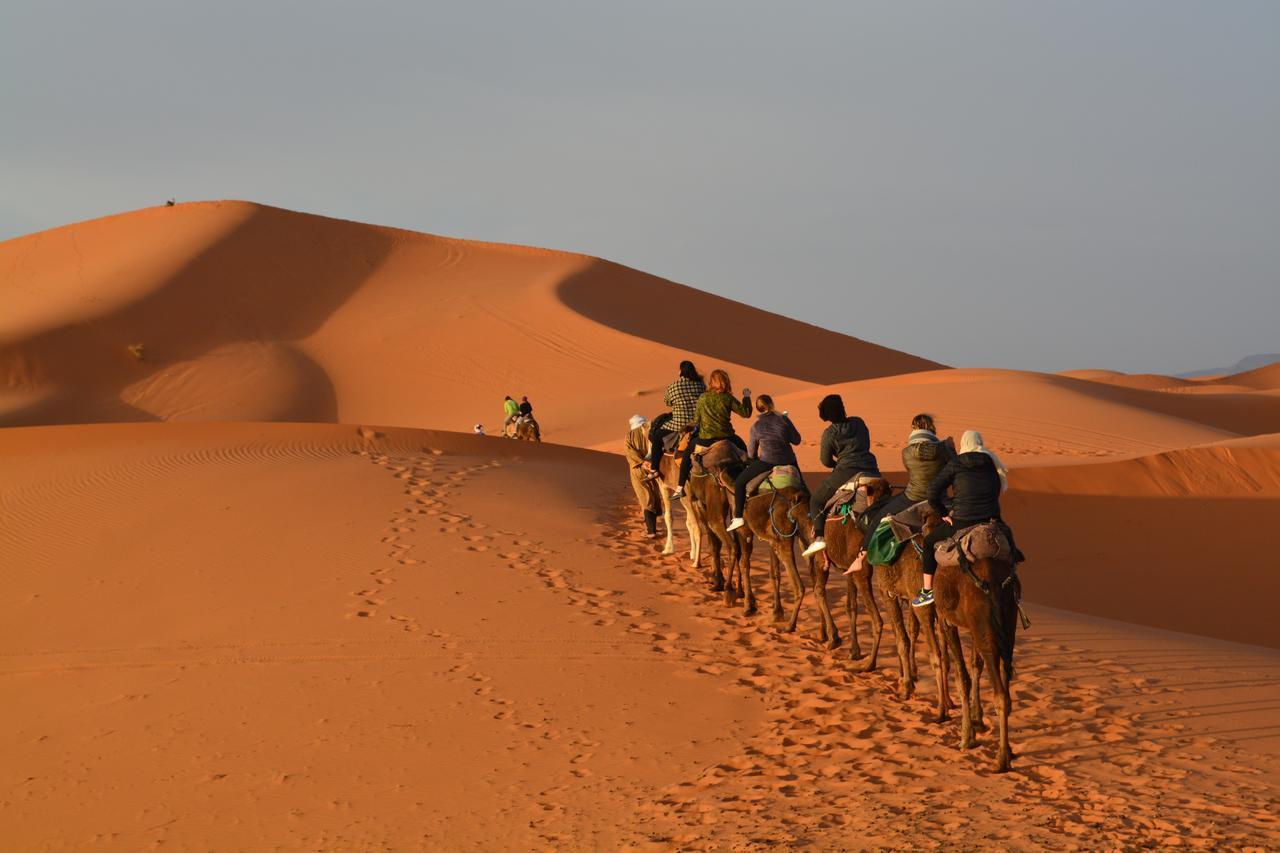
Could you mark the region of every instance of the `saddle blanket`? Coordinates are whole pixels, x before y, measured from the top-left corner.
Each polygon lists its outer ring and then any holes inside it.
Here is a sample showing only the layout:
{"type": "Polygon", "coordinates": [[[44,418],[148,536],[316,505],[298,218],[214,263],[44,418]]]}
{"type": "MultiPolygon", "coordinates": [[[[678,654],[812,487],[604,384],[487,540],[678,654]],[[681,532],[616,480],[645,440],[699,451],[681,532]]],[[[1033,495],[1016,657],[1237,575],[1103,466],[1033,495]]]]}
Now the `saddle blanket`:
{"type": "Polygon", "coordinates": [[[889,520],[897,542],[904,542],[921,531],[923,527],[926,509],[930,506],[927,500],[916,503],[891,516],[889,520]]]}
{"type": "Polygon", "coordinates": [[[694,460],[698,472],[705,475],[713,468],[719,468],[743,460],[746,453],[734,443],[727,440],[719,440],[704,449],[694,450],[694,460]]]}
{"type": "Polygon", "coordinates": [[[786,465],[784,466],[776,466],[749,481],[747,491],[748,495],[767,492],[776,491],[789,487],[804,489],[805,485],[802,474],[795,465],[786,465]]]}
{"type": "Polygon", "coordinates": [[[848,513],[857,516],[867,509],[867,499],[866,492],[860,487],[867,483],[880,478],[867,474],[860,473],[840,487],[828,502],[826,506],[827,513],[834,513],[846,505],[850,505],[848,513]]]}
{"type": "Polygon", "coordinates": [[[1001,522],[992,521],[973,526],[954,536],[940,542],[935,547],[935,554],[939,566],[959,566],[961,551],[970,562],[982,559],[989,559],[1012,562],[1013,552],[1001,522]]]}

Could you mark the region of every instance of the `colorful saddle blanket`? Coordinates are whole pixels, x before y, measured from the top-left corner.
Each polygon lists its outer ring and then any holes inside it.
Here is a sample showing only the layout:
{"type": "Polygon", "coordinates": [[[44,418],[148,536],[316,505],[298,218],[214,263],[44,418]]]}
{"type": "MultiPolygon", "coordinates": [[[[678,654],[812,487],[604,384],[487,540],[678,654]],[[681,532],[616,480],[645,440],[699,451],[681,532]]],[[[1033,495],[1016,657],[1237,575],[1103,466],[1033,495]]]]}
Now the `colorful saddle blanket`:
{"type": "Polygon", "coordinates": [[[792,465],[775,466],[771,470],[761,474],[749,481],[747,491],[748,495],[777,491],[790,487],[802,489],[806,488],[802,474],[796,466],[792,465]]]}

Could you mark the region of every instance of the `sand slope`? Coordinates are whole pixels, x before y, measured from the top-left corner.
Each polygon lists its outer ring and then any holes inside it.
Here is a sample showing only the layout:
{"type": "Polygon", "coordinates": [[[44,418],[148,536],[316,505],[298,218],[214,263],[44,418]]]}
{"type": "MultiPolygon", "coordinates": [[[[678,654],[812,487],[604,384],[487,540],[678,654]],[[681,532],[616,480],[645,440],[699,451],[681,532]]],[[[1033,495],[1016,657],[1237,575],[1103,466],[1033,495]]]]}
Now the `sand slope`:
{"type": "Polygon", "coordinates": [[[1280,729],[1250,709],[1275,707],[1280,660],[1272,653],[1039,610],[1019,646],[1014,774],[990,776],[989,737],[971,754],[955,751],[955,727],[927,723],[931,678],[907,704],[895,699],[891,669],[856,676],[844,656],[813,644],[815,612],[807,609],[800,636],[778,636],[764,619],[744,619],[705,590],[703,580],[635,535],[619,459],[583,451],[429,432],[316,425],[139,424],[0,430],[5,518],[0,557],[11,570],[2,596],[0,679],[6,682],[0,787],[0,831],[15,849],[310,849],[529,848],[951,845],[1001,847],[1271,844],[1280,729]]]}
{"type": "Polygon", "coordinates": [[[165,419],[361,421],[463,430],[478,421],[498,425],[503,393],[530,395],[550,439],[587,446],[616,439],[632,412],[656,413],[679,360],[691,354],[703,367],[728,366],[739,383],[783,391],[813,381],[830,382],[937,367],[932,362],[790,320],[590,257],[563,252],[464,241],[307,215],[241,202],[213,202],[148,209],[56,229],[0,243],[0,292],[7,309],[0,321],[0,425],[165,419]],[[757,347],[767,335],[792,342],[786,347],[757,347]],[[141,361],[128,349],[141,344],[141,361]]]}

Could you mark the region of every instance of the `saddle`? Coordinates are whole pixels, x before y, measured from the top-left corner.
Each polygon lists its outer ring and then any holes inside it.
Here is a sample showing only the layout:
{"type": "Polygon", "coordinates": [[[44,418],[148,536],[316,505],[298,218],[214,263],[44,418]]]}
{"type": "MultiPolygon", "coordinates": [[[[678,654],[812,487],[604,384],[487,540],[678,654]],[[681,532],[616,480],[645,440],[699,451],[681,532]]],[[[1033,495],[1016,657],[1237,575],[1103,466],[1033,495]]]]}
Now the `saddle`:
{"type": "Polygon", "coordinates": [[[693,450],[694,474],[700,476],[707,476],[714,470],[742,461],[745,457],[745,452],[730,440],[719,440],[702,450],[693,450]]]}
{"type": "Polygon", "coordinates": [[[689,434],[682,431],[667,431],[662,433],[661,438],[664,453],[674,455],[679,445],[682,438],[689,434]]]}
{"type": "Polygon", "coordinates": [[[971,563],[984,558],[1013,563],[1014,554],[1002,522],[990,521],[969,528],[956,535],[940,542],[935,547],[935,554],[939,566],[960,566],[962,554],[971,563]]]}
{"type": "Polygon", "coordinates": [[[867,496],[865,490],[861,489],[863,485],[879,478],[865,473],[860,473],[841,486],[827,502],[826,510],[829,514],[838,512],[845,515],[852,515],[855,519],[867,510],[867,496]]]}

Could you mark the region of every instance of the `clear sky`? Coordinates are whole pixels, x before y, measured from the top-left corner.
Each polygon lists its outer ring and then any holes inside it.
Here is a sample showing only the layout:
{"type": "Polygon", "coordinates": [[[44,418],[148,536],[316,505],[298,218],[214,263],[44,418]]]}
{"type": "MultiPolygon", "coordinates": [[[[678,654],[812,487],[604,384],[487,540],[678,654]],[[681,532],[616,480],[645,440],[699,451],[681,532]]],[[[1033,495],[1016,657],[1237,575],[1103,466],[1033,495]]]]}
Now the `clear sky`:
{"type": "Polygon", "coordinates": [[[1137,2],[713,2],[709,0],[455,2],[95,0],[4,0],[0,7],[0,239],[164,201],[235,198],[429,232],[584,251],[778,312],[956,365],[1172,372],[1229,364],[1244,354],[1280,351],[1280,2],[1137,2]]]}

